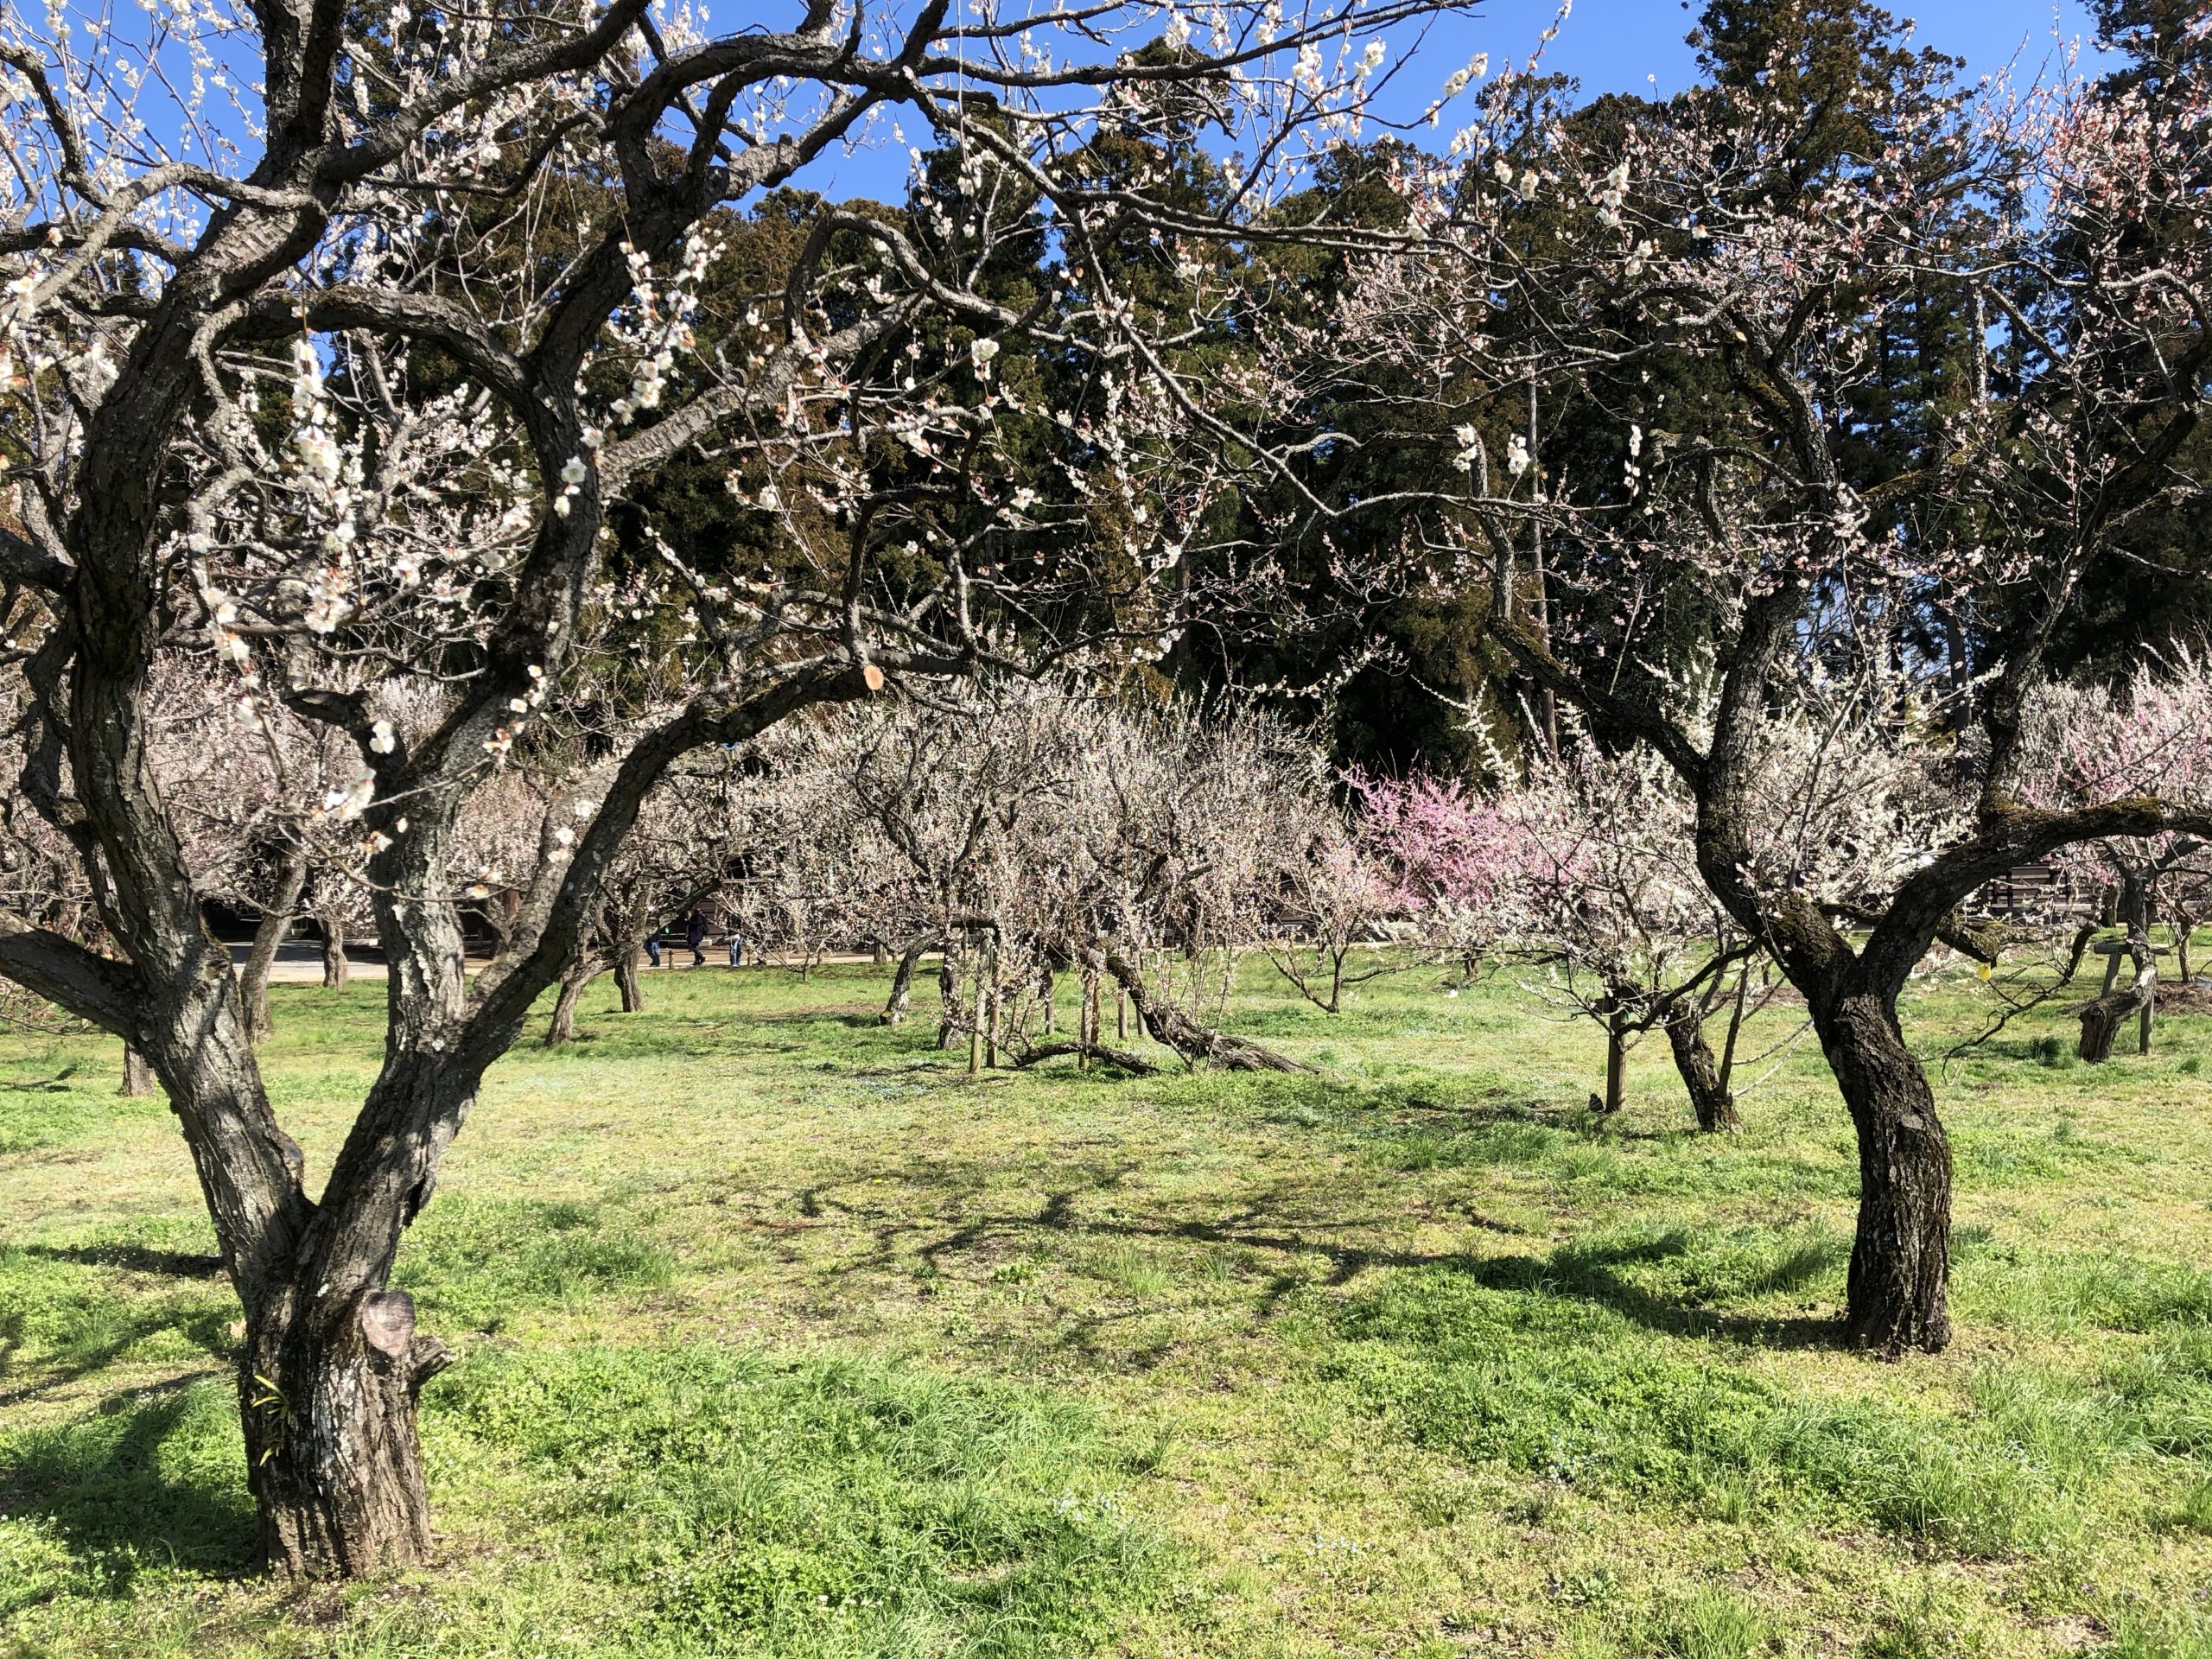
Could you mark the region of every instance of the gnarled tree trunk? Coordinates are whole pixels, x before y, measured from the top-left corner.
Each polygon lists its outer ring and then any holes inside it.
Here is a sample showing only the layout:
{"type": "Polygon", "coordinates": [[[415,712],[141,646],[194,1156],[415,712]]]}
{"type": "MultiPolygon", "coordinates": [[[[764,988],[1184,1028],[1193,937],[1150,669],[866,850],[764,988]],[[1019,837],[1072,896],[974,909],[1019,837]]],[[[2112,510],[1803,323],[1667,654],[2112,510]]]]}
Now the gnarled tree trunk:
{"type": "Polygon", "coordinates": [[[295,1577],[359,1576],[424,1561],[434,1546],[416,1428],[417,1399],[422,1384],[451,1362],[442,1343],[416,1332],[412,1300],[403,1291],[381,1290],[316,1298],[308,1286],[292,1287],[253,1331],[240,1365],[239,1382],[250,1487],[256,1499],[261,1552],[273,1570],[295,1577]]]}
{"type": "Polygon", "coordinates": [[[624,1013],[640,1013],[645,1005],[638,962],[643,945],[633,938],[616,953],[613,970],[620,995],[621,1009],[624,1013]]]}
{"type": "Polygon", "coordinates": [[[1874,991],[1855,988],[1815,1003],[1815,1027],[1853,1122],[1859,1152],[1860,1193],[1857,1229],[1848,1275],[1847,1336],[1853,1344],[1893,1356],[1910,1349],[1940,1351],[1951,1339],[1947,1290],[1953,1164],[1924,1070],[1904,1042],[1891,1000],[1874,991]]]}
{"type": "Polygon", "coordinates": [[[1310,1072],[1313,1069],[1266,1047],[1205,1027],[1173,1006],[1154,996],[1133,963],[1110,949],[1099,959],[1135,1010],[1141,1027],[1189,1064],[1210,1063],[1231,1070],[1310,1072]]]}
{"type": "Polygon", "coordinates": [[[1690,1098],[1699,1128],[1701,1132],[1737,1131],[1742,1127],[1729,1088],[1705,1036],[1702,1008],[1689,1003],[1662,1025],[1679,1073],[1690,1098]]]}
{"type": "Polygon", "coordinates": [[[143,1053],[134,1046],[126,1043],[124,1052],[124,1077],[119,1093],[127,1097],[143,1097],[156,1093],[156,1083],[154,1072],[143,1053]]]}
{"type": "Polygon", "coordinates": [[[2119,1031],[2133,1017],[2139,1026],[2139,1052],[2149,1053],[2156,985],[2155,967],[2139,966],[2130,985],[2100,996],[2082,1007],[2078,1058],[2088,1064],[2101,1064],[2109,1058],[2119,1031]]]}
{"type": "Polygon", "coordinates": [[[2081,1033],[2077,1056],[2086,1063],[2099,1064],[2108,1058],[2119,1030],[2131,1016],[2139,1020],[2139,1052],[2149,1053],[2157,988],[2156,955],[2150,939],[2149,896],[2142,882],[2132,877],[2125,881],[2119,907],[2126,929],[2124,950],[2134,972],[2128,986],[2115,990],[2112,985],[2121,962],[2121,951],[2113,954],[2101,995],[2080,1010],[2081,1033]]]}

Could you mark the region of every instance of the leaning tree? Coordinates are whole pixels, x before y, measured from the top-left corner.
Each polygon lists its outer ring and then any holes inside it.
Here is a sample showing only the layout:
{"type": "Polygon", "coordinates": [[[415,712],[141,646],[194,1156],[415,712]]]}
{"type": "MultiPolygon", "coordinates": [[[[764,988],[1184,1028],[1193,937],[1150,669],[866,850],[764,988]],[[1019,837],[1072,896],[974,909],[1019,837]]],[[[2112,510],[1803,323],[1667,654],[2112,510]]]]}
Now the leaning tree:
{"type": "Polygon", "coordinates": [[[0,405],[11,490],[0,554],[24,703],[21,795],[67,843],[99,914],[98,949],[35,912],[0,929],[0,970],[144,1052],[175,1110],[245,1319],[237,1363],[247,1465],[266,1560],[282,1572],[356,1574],[423,1558],[432,1541],[416,1428],[416,1392],[451,1359],[387,1279],[485,1075],[575,956],[603,883],[648,791],[684,754],[751,738],[801,709],[1099,632],[1126,640],[1173,626],[1171,543],[1202,502],[1205,427],[1155,437],[1131,413],[1180,400],[1179,315],[1133,305],[1123,283],[1132,246],[1168,264],[1261,234],[1284,177],[1348,130],[1385,75],[1378,34],[1440,0],[1390,0],[1351,14],[1243,0],[1182,11],[1104,3],[959,12],[936,0],[883,12],[822,0],[720,35],[631,0],[449,10],[306,0],[212,0],[81,33],[10,5],[0,32],[9,93],[0,405]],[[169,652],[225,664],[242,700],[342,734],[354,767],[327,806],[353,848],[389,972],[385,1058],[318,1192],[269,1100],[229,956],[208,926],[177,817],[149,752],[149,687],[169,652]],[[463,976],[459,823],[488,773],[562,743],[582,715],[620,745],[588,816],[547,814],[493,960],[463,976]],[[801,206],[787,258],[747,263],[747,204],[896,122],[936,153],[905,207],[801,206]],[[1145,156],[1173,105],[1217,125],[1254,162],[1217,198],[1167,205],[1145,156]],[[653,480],[680,464],[728,478],[744,536],[685,537],[653,480]],[[639,662],[674,663],[679,694],[647,720],[619,703],[639,662]],[[419,726],[389,707],[392,688],[429,680],[440,701],[419,726]],[[1172,503],[1133,486],[1141,454],[1154,480],[1199,479],[1172,503]],[[1043,364],[1088,401],[1063,423],[1043,364]],[[983,281],[1011,257],[1033,269],[1027,287],[983,281]],[[1107,134],[1124,164],[1089,165],[1107,134]]]}
{"type": "MultiPolygon", "coordinates": [[[[1375,586],[1486,595],[1488,629],[1535,687],[1584,709],[1605,741],[1648,745],[1692,795],[1697,869],[1738,926],[1770,950],[1805,1001],[1857,1133],[1861,1193],[1845,1324],[1853,1343],[1890,1352],[1946,1344],[1952,1158],[1925,1072],[1899,1027],[1897,995],[1935,939],[1965,939],[1958,907],[1984,882],[2066,844],[2212,827],[2212,802],[2125,793],[2046,807],[2023,791],[2023,713],[2048,671],[2049,644],[2140,513],[2205,490],[2188,463],[2212,358],[2212,125],[2202,71],[1976,99],[1953,87],[1946,60],[1907,51],[1870,6],[1820,8],[1820,30],[1764,29],[1758,61],[1709,57],[1713,82],[1662,104],[1614,99],[1578,116],[1531,119],[1514,87],[1494,87],[1445,166],[1406,163],[1396,179],[1421,249],[1357,264],[1330,327],[1281,339],[1273,406],[1328,415],[1337,477],[1279,467],[1274,480],[1282,534],[1387,512],[1399,523],[1375,586]],[[1843,716],[1942,752],[1928,771],[1957,809],[1942,835],[1833,901],[1755,856],[1766,822],[1759,760],[1777,728],[1815,719],[1840,680],[1843,716]],[[1342,457],[1423,448],[1436,460],[1427,478],[1394,485],[1342,457]],[[1676,695],[1686,655],[1710,660],[1717,686],[1708,717],[1676,695]]],[[[2191,41],[2142,35],[2143,51],[2194,50],[2191,41]]]]}

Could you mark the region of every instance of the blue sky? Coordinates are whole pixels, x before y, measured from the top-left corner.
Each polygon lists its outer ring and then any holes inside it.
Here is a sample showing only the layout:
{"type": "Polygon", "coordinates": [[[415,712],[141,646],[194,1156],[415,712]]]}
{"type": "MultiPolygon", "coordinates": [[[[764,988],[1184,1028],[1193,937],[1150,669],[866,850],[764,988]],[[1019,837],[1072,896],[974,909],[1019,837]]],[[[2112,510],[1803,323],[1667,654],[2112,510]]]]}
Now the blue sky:
{"type": "MultiPolygon", "coordinates": [[[[1683,41],[1699,8],[1673,0],[1577,0],[1572,15],[1546,56],[1548,68],[1578,77],[1590,94],[1608,91],[1648,91],[1653,76],[1662,95],[1678,91],[1694,79],[1694,57],[1683,41]]],[[[1918,41],[1967,60],[1972,75],[1994,72],[2015,58],[2026,75],[2051,57],[2059,39],[2087,41],[2094,31],[2089,9],[2077,0],[1890,0],[1892,15],[1916,22],[1918,41]]],[[[1478,18],[1453,20],[1434,30],[1423,58],[1442,57],[1448,67],[1483,49],[1521,61],[1555,13],[1556,0],[1488,0],[1478,18]]]]}
{"type": "MultiPolygon", "coordinates": [[[[1694,80],[1695,61],[1684,40],[1699,9],[1675,0],[1579,0],[1546,56],[1546,68],[1577,77],[1589,97],[1607,91],[1673,93],[1694,80]]],[[[2094,28],[2088,6],[2076,0],[1891,0],[1891,14],[1916,22],[1918,40],[1967,60],[1969,77],[1994,73],[2011,64],[2024,81],[2058,57],[2063,42],[2082,41],[2086,60],[2094,28]]],[[[1392,100],[1417,111],[1443,79],[1478,52],[1488,52],[1495,66],[1522,62],[1555,16],[1558,0],[1486,0],[1478,16],[1448,18],[1434,25],[1392,100]]],[[[895,200],[903,192],[906,161],[901,149],[887,146],[851,156],[826,157],[809,169],[801,182],[837,199],[862,194],[895,200]]]]}

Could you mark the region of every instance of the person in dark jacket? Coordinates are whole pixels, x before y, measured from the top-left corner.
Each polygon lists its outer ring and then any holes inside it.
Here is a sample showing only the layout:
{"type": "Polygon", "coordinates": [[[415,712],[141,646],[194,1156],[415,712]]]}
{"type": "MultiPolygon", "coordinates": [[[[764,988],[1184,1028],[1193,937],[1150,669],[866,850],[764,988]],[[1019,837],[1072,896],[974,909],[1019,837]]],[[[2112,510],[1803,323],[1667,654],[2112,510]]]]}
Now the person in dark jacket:
{"type": "Polygon", "coordinates": [[[691,965],[695,968],[705,965],[706,960],[702,947],[708,930],[708,921],[702,909],[695,906],[686,919],[684,926],[684,938],[693,955],[694,960],[691,965]]]}

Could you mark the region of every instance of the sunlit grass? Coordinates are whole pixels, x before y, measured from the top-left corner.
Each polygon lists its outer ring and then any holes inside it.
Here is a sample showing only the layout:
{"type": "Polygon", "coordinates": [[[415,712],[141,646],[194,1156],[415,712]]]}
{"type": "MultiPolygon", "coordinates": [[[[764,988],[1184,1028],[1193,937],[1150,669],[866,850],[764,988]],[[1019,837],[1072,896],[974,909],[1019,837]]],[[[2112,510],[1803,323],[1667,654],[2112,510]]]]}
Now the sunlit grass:
{"type": "MultiPolygon", "coordinates": [[[[1658,1044],[1634,1054],[1630,1110],[1607,1123],[1581,1109],[1599,1064],[1594,1039],[1502,976],[1460,995],[1427,971],[1370,984],[1333,1020],[1248,974],[1236,1027],[1324,1066],[1322,1076],[1124,1078],[1062,1066],[969,1080],[923,1017],[896,1031],[874,1026],[880,973],[652,975],[646,1013],[623,1017],[595,987],[570,1047],[520,1046],[496,1069],[397,1272],[461,1361],[426,1393],[423,1432],[443,1544],[436,1568],[381,1586],[286,1589],[244,1574],[252,1529],[232,1419],[232,1306],[172,1118],[161,1102],[120,1099],[113,1045],[90,1038],[15,1038],[0,1059],[0,1654],[1325,1655],[2111,1655],[2113,1659],[2212,1659],[2212,1135],[2201,1107],[2208,1021],[2168,1019],[2153,1056],[2073,1066],[2063,1010],[1939,1072],[1958,1158],[1957,1344],[1947,1356],[1889,1366],[1833,1346],[1851,1230],[1855,1154],[1816,1052],[1789,1052],[1732,1139],[1697,1137],[1658,1044]]],[[[279,988],[270,1087],[319,1180],[376,1065],[383,988],[279,988]]],[[[1916,984],[1907,1027],[1931,1056],[1977,1023],[1971,984],[1916,984]]],[[[1795,1016],[1774,1009],[1753,1034],[1782,1044],[1795,1016]]]]}

